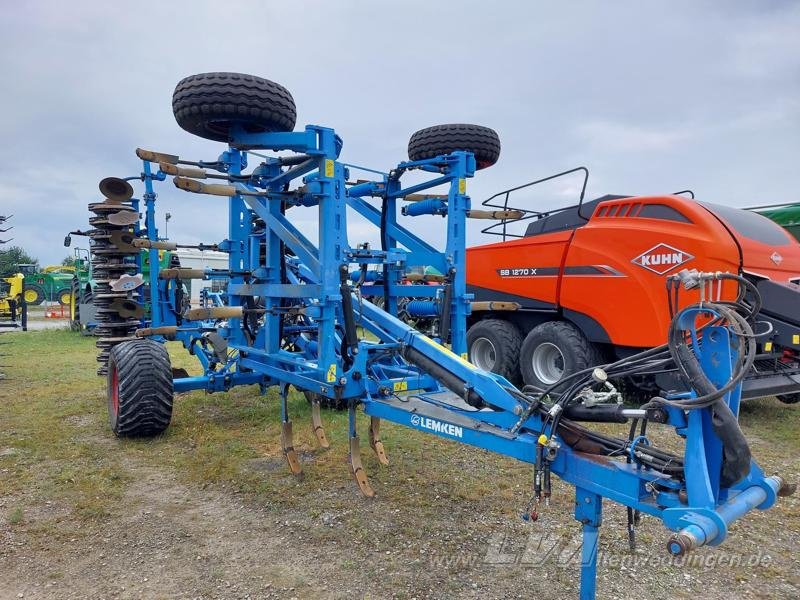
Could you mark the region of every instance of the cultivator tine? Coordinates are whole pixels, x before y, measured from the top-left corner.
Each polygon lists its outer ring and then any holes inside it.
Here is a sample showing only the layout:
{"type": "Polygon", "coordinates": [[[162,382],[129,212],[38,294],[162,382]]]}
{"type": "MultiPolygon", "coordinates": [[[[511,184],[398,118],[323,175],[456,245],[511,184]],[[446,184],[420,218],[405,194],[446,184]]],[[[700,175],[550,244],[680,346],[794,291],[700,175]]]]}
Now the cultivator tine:
{"type": "Polygon", "coordinates": [[[191,321],[198,320],[223,319],[234,318],[243,318],[243,307],[239,306],[220,306],[218,307],[200,308],[190,309],[185,313],[184,318],[191,321]]]}
{"type": "Polygon", "coordinates": [[[139,148],[136,148],[136,156],[142,160],[157,163],[177,164],[179,161],[179,156],[163,153],[155,152],[139,148]]]}
{"type": "Polygon", "coordinates": [[[285,421],[282,423],[281,436],[281,441],[283,452],[286,457],[289,468],[293,475],[299,478],[303,477],[303,471],[295,450],[293,444],[293,440],[292,425],[291,421],[285,421]]]}
{"type": "Polygon", "coordinates": [[[205,184],[195,180],[183,177],[174,177],[173,181],[175,186],[183,190],[195,193],[232,197],[241,192],[233,186],[218,184],[205,184]]]}
{"type": "Polygon", "coordinates": [[[350,436],[350,447],[349,458],[351,470],[357,485],[364,496],[369,497],[374,497],[374,491],[371,487],[367,476],[361,461],[359,439],[357,436],[350,436]]]}
{"type": "Polygon", "coordinates": [[[292,424],[289,418],[288,413],[287,399],[288,395],[288,385],[282,385],[280,390],[282,423],[281,434],[281,445],[290,470],[295,477],[302,478],[303,474],[302,468],[293,444],[293,439],[292,424]]]}
{"type": "Polygon", "coordinates": [[[389,461],[383,444],[380,438],[380,418],[372,416],[370,419],[369,436],[369,440],[370,446],[377,456],[379,463],[383,465],[388,465],[389,461]]]}
{"type": "Polygon", "coordinates": [[[190,279],[204,279],[206,275],[205,270],[201,269],[183,268],[167,268],[159,271],[159,279],[181,279],[185,280],[190,279]]]}
{"type": "Polygon", "coordinates": [[[187,177],[197,179],[203,179],[207,178],[207,174],[205,170],[199,168],[185,167],[181,167],[165,162],[161,162],[159,165],[159,169],[163,172],[169,175],[187,177]]]}
{"type": "Polygon", "coordinates": [[[160,335],[166,337],[174,337],[177,333],[178,329],[177,326],[164,326],[160,327],[137,329],[134,334],[137,338],[160,335]]]}
{"type": "Polygon", "coordinates": [[[173,242],[163,241],[153,241],[146,239],[138,238],[134,238],[131,243],[135,248],[140,249],[144,248],[145,249],[177,250],[178,244],[173,242]]]}
{"type": "Polygon", "coordinates": [[[498,220],[517,220],[522,219],[525,213],[523,211],[515,210],[501,210],[497,211],[475,210],[467,210],[467,218],[477,219],[498,220]]]}
{"type": "Polygon", "coordinates": [[[321,448],[326,449],[330,447],[322,422],[320,410],[320,404],[319,399],[314,399],[311,404],[311,409],[312,429],[316,438],[321,448]]]}
{"type": "Polygon", "coordinates": [[[361,459],[359,439],[357,433],[355,403],[351,400],[349,403],[348,415],[349,443],[349,461],[352,474],[358,487],[364,496],[369,497],[374,497],[374,492],[370,485],[366,472],[363,467],[361,459]]]}

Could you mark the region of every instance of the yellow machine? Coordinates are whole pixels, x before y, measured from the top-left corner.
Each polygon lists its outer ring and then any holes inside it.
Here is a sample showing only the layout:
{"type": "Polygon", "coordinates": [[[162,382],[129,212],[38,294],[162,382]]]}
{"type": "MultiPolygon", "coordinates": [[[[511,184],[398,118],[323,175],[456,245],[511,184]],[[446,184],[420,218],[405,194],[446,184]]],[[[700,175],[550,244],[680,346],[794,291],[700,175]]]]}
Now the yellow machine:
{"type": "Polygon", "coordinates": [[[13,313],[16,317],[17,312],[21,307],[21,299],[23,288],[24,274],[18,273],[9,277],[0,279],[0,317],[10,317],[13,313]]]}

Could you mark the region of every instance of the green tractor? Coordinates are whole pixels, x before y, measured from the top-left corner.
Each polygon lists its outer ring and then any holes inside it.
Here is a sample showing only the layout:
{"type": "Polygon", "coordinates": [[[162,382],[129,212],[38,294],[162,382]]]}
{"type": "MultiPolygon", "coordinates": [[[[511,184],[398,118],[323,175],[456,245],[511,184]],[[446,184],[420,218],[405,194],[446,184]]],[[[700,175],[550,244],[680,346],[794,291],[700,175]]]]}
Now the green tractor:
{"type": "Polygon", "coordinates": [[[753,208],[754,211],[772,220],[786,229],[800,242],[800,203],[791,204],[773,205],[753,208]]]}
{"type": "Polygon", "coordinates": [[[58,302],[63,306],[69,306],[71,299],[71,283],[73,276],[72,268],[65,266],[49,266],[39,270],[36,264],[17,264],[18,272],[23,274],[24,294],[25,302],[29,305],[39,305],[46,301],[58,302]]]}

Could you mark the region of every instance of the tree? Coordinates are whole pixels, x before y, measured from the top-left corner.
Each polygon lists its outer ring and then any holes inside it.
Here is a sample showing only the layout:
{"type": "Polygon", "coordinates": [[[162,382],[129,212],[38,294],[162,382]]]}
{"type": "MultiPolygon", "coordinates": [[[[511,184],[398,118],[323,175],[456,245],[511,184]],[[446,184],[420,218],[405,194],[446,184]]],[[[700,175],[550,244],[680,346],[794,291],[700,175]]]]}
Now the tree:
{"type": "Polygon", "coordinates": [[[64,266],[69,266],[67,267],[75,266],[75,257],[70,255],[68,255],[61,261],[61,265],[64,266]]]}
{"type": "Polygon", "coordinates": [[[13,246],[6,249],[0,250],[0,275],[9,275],[18,272],[17,264],[36,264],[38,267],[38,259],[31,256],[22,248],[18,246],[13,246]]]}

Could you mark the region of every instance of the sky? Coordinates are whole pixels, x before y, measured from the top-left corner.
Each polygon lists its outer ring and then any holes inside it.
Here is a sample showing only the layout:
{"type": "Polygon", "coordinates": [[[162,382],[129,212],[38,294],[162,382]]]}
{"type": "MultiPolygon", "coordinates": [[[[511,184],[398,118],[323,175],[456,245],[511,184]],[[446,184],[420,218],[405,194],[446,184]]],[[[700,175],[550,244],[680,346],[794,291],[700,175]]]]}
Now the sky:
{"type": "MultiPolygon", "coordinates": [[[[29,0],[6,5],[0,23],[0,215],[14,214],[12,231],[4,234],[45,264],[57,263],[71,251],[62,246],[67,230],[88,227],[87,203],[101,199],[96,183],[106,176],[132,176],[142,170],[133,150],[138,146],[194,159],[214,160],[223,146],[192,136],[176,126],[170,107],[174,85],[186,75],[212,71],[233,71],[260,75],[290,89],[298,107],[297,129],[309,123],[334,127],[345,141],[341,160],[385,170],[405,159],[408,139],[416,129],[440,123],[466,122],[494,127],[503,142],[500,161],[468,182],[473,205],[501,190],[583,164],[590,169],[587,197],[607,194],[661,194],[691,188],[700,199],[738,207],[795,201],[800,152],[800,2],[754,1],[587,2],[501,1],[423,2],[345,1],[110,2],[29,0]]],[[[226,237],[225,198],[180,192],[168,182],[159,187],[158,211],[172,213],[168,236],[179,243],[216,242],[226,237]]],[[[520,205],[537,211],[575,203],[579,180],[562,180],[518,199],[520,205]]],[[[435,243],[443,238],[443,220],[429,216],[410,223],[410,227],[435,243]]],[[[349,230],[350,244],[378,239],[375,231],[353,218],[349,230]]],[[[313,237],[319,226],[312,210],[293,215],[299,228],[313,237]]],[[[485,222],[471,223],[469,245],[494,241],[479,232],[485,222]]]]}

